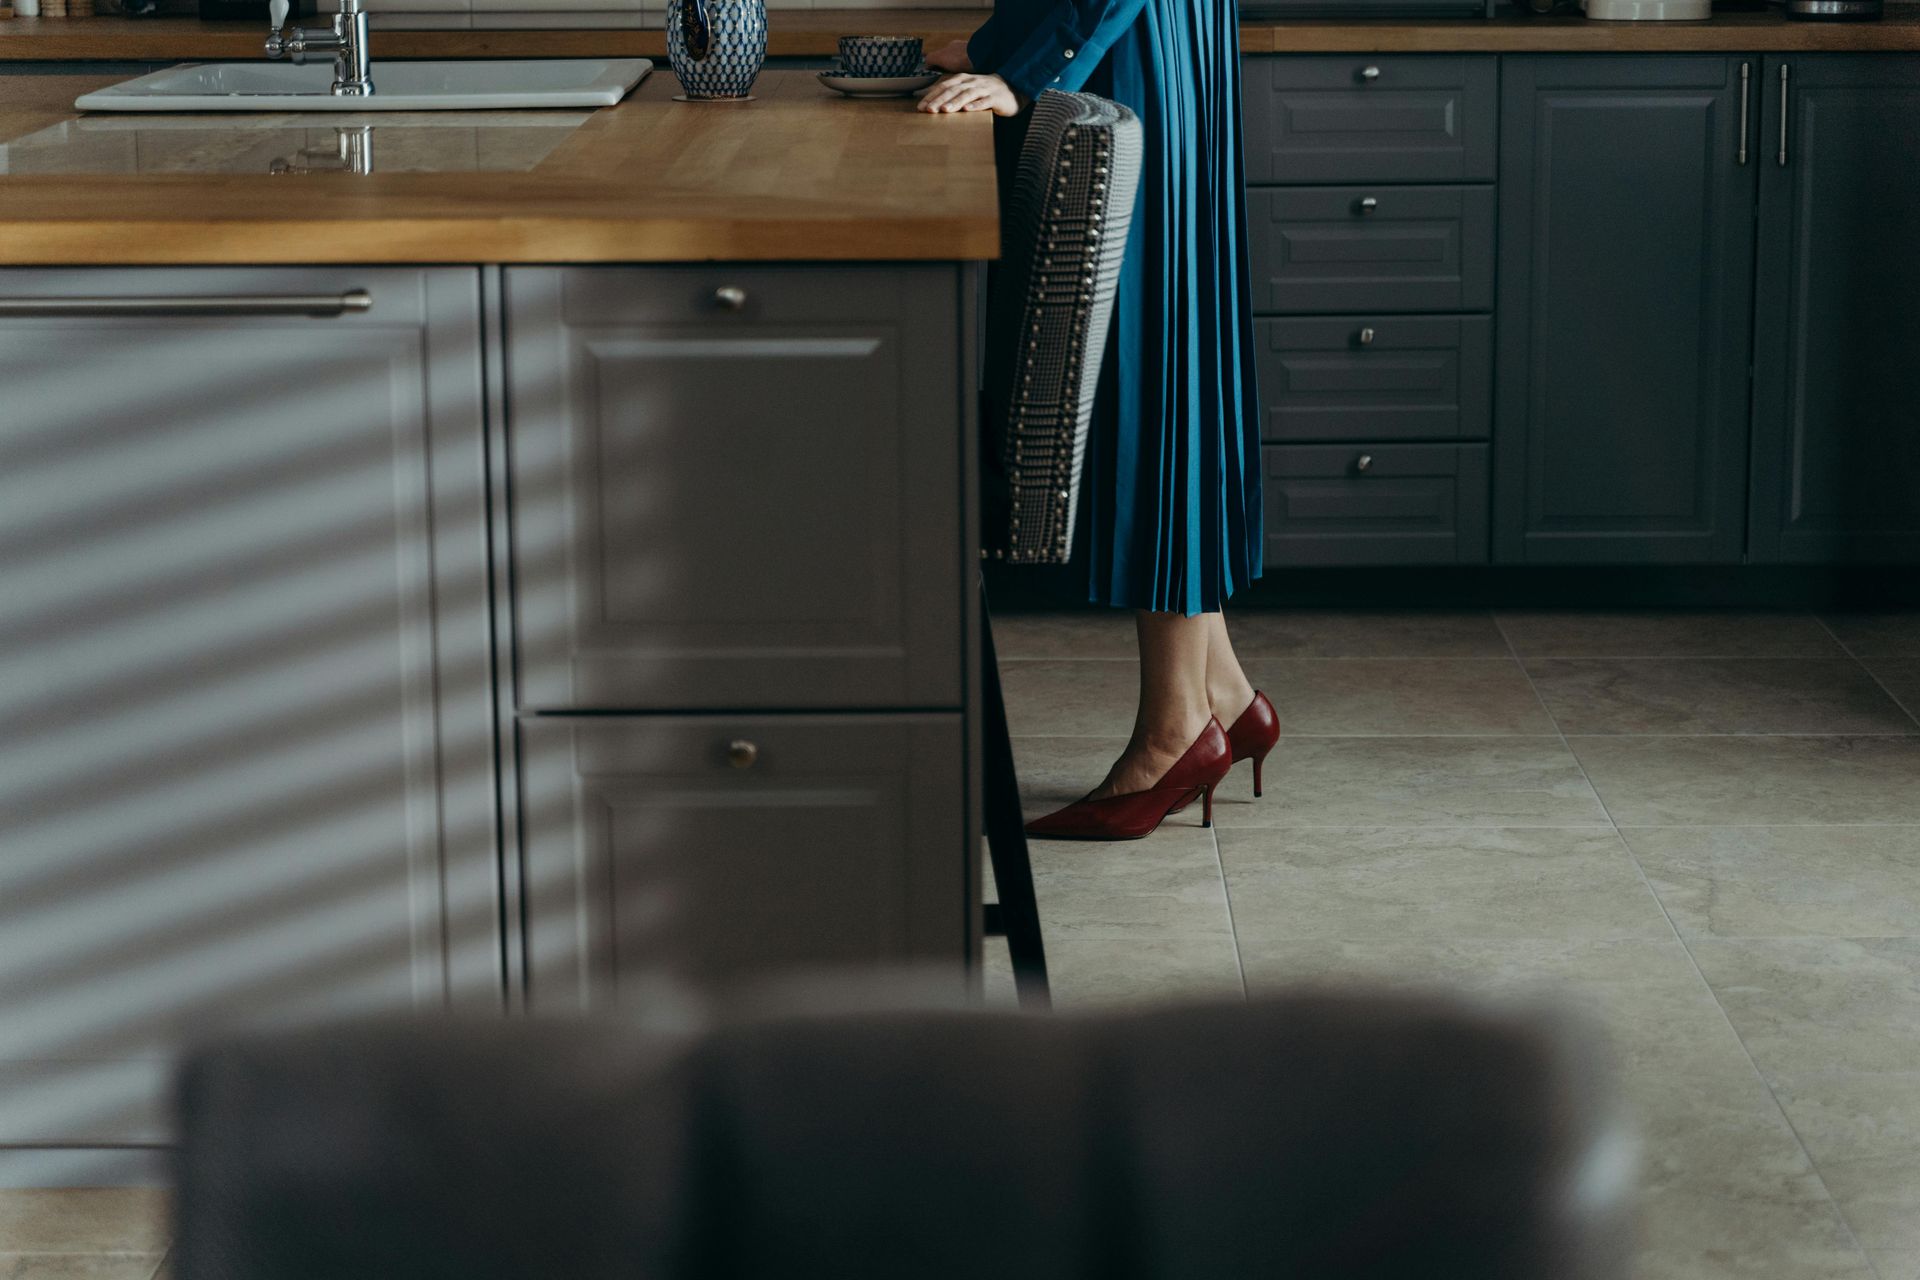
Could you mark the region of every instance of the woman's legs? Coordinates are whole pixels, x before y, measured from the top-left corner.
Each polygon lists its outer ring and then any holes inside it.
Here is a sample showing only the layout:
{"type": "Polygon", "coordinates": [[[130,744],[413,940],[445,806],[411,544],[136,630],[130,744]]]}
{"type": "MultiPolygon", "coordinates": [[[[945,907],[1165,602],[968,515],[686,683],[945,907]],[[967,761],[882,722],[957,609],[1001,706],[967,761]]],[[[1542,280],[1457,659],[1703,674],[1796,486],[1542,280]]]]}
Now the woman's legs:
{"type": "Polygon", "coordinates": [[[1144,790],[1154,786],[1201,734],[1211,714],[1228,726],[1252,700],[1253,692],[1235,659],[1221,612],[1187,616],[1176,613],[1139,611],[1135,614],[1140,661],[1140,693],[1135,725],[1128,745],[1092,798],[1144,790]]]}

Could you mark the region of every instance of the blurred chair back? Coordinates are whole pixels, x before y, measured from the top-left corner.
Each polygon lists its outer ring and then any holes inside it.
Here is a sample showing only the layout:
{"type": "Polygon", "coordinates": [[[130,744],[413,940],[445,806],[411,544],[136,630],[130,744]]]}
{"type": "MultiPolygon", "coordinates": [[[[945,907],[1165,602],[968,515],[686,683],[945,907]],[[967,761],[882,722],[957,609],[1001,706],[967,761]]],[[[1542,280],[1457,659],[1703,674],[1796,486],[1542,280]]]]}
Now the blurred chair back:
{"type": "Polygon", "coordinates": [[[1243,1005],[1197,1006],[1130,1015],[1052,1018],[949,1010],[781,1016],[680,1039],[644,1035],[611,1023],[393,1023],[229,1044],[194,1056],[182,1074],[175,1280],[675,1280],[768,1276],[876,1280],[1276,1277],[1322,1280],[1617,1280],[1628,1273],[1630,1167],[1592,1045],[1576,1027],[1434,998],[1307,993],[1243,1005]]]}
{"type": "Polygon", "coordinates": [[[1142,147],[1140,123],[1129,109],[1091,94],[1046,91],[1032,105],[1013,183],[1003,202],[1002,253],[990,292],[983,407],[983,541],[988,555],[1022,564],[1064,564],[1070,555],[1088,431],[1139,179],[1142,147]]]}

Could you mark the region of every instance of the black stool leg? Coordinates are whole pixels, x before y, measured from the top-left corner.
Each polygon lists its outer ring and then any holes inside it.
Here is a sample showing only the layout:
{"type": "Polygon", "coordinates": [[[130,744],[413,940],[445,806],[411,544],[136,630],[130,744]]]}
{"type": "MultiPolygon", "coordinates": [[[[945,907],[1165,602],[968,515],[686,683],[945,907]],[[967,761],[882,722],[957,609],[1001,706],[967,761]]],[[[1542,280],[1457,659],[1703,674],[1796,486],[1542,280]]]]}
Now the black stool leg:
{"type": "Polygon", "coordinates": [[[990,621],[982,583],[983,753],[985,830],[1000,903],[985,906],[985,934],[1007,936],[1019,1002],[1026,1007],[1044,1009],[1051,1005],[1044,949],[1015,770],[990,621]]]}

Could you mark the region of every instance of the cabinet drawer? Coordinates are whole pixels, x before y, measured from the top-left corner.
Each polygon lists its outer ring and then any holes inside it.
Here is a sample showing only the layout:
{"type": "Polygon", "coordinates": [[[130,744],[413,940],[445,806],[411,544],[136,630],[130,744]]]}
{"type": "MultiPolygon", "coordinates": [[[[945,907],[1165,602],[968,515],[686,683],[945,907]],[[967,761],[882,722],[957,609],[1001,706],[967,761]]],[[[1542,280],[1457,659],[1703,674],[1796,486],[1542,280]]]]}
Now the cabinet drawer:
{"type": "Polygon", "coordinates": [[[790,967],[938,962],[959,967],[966,949],[965,748],[959,715],[527,717],[520,722],[521,805],[526,872],[529,990],[536,1011],[600,1006],[627,987],[670,979],[704,984],[764,977],[790,967]]]}
{"type": "Polygon", "coordinates": [[[517,696],[522,709],[669,710],[957,707],[961,701],[963,436],[959,272],[949,267],[710,267],[509,269],[506,294],[517,696]]]}
{"type": "Polygon", "coordinates": [[[1280,56],[1246,58],[1243,70],[1246,172],[1248,181],[1291,183],[1492,181],[1496,171],[1498,72],[1494,56],[1446,57],[1280,56]]]}
{"type": "Polygon", "coordinates": [[[1492,304],[1495,199],[1492,187],[1442,186],[1402,187],[1258,188],[1247,193],[1255,309],[1272,313],[1340,313],[1356,311],[1483,311],[1492,304]]]}
{"type": "Polygon", "coordinates": [[[1387,445],[1375,446],[1269,446],[1264,450],[1266,555],[1269,568],[1342,565],[1476,564],[1487,561],[1488,481],[1487,449],[1484,445],[1387,445]]]}
{"type": "Polygon", "coordinates": [[[1268,440],[1391,440],[1485,438],[1489,431],[1491,392],[1491,318],[1486,316],[1410,317],[1409,316],[1267,319],[1256,322],[1260,387],[1266,415],[1264,431],[1268,440]]]}

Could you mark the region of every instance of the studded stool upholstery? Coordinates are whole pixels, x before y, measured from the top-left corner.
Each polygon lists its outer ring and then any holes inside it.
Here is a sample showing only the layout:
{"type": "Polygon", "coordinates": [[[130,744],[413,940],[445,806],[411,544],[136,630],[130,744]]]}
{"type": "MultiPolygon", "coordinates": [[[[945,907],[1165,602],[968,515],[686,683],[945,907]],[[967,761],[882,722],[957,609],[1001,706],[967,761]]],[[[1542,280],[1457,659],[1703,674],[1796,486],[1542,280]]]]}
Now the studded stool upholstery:
{"type": "Polygon", "coordinates": [[[1080,479],[1091,416],[1140,174],[1142,128],[1131,110],[1095,95],[1047,91],[1033,104],[1014,182],[1002,209],[1003,257],[990,301],[983,413],[987,554],[1018,564],[1064,564],[1070,556],[1080,479]]]}

